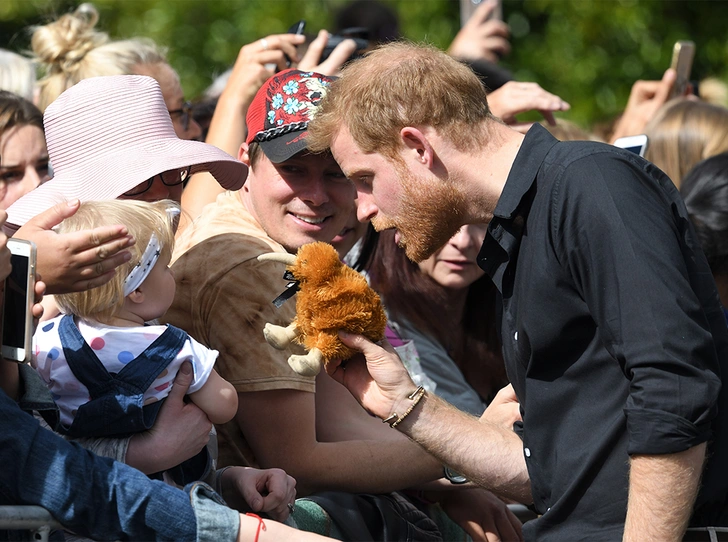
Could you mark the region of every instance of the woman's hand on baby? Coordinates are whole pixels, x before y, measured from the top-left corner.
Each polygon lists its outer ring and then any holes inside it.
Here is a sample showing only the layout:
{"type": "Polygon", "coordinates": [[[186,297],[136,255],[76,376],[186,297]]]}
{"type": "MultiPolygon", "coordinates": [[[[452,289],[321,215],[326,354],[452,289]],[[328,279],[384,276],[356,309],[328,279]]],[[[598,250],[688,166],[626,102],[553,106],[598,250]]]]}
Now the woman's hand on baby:
{"type": "Polygon", "coordinates": [[[60,203],[33,218],[18,230],[14,237],[35,242],[37,249],[37,268],[39,273],[43,275],[49,294],[83,291],[104,284],[113,278],[116,267],[130,260],[131,255],[127,248],[133,246],[135,241],[124,225],[108,226],[65,234],[58,234],[52,229],[77,211],[81,202],[77,200],[65,203],[60,203]]]}
{"type": "Polygon", "coordinates": [[[256,513],[264,513],[276,521],[285,521],[288,517],[295,504],[296,494],[296,480],[284,471],[276,468],[264,470],[246,467],[231,467],[222,474],[222,487],[223,497],[230,506],[240,511],[252,511],[256,513]]]}

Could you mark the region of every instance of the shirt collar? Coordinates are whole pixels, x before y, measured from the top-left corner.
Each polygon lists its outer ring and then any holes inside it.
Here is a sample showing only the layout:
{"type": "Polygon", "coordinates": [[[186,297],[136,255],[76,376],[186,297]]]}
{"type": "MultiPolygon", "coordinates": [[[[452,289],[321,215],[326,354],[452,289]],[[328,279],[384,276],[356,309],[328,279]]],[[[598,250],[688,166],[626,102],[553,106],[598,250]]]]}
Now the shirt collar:
{"type": "Polygon", "coordinates": [[[547,154],[558,141],[542,126],[535,124],[527,133],[518,152],[511,168],[503,190],[494,211],[494,218],[512,219],[523,198],[535,181],[538,172],[547,154]]]}

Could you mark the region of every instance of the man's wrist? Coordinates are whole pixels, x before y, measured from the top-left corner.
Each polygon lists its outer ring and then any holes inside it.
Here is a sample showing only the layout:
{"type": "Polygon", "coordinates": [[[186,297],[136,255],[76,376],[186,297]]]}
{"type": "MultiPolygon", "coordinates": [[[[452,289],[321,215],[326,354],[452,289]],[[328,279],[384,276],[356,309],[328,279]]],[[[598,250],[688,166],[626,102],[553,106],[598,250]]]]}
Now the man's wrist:
{"type": "Polygon", "coordinates": [[[420,386],[410,393],[403,399],[399,401],[397,406],[393,412],[387,417],[382,420],[385,423],[389,424],[391,428],[396,428],[403,420],[409,416],[421,401],[426,392],[424,387],[420,386]]]}

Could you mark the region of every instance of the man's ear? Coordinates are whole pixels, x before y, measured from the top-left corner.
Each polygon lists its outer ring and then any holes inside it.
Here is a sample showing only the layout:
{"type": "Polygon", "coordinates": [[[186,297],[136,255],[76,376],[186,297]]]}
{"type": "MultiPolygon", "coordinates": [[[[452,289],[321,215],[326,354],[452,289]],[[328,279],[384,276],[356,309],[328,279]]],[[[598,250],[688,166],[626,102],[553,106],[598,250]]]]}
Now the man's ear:
{"type": "Polygon", "coordinates": [[[238,160],[250,167],[250,159],[248,151],[249,150],[249,146],[247,142],[243,142],[239,149],[238,156],[238,160]]]}
{"type": "Polygon", "coordinates": [[[435,159],[435,153],[428,139],[423,132],[416,128],[412,127],[405,127],[400,130],[400,135],[405,148],[405,154],[410,153],[410,157],[430,169],[432,169],[435,159]]]}
{"type": "Polygon", "coordinates": [[[144,302],[145,296],[144,292],[140,291],[142,290],[138,288],[137,289],[130,293],[127,297],[132,303],[139,304],[143,302],[144,302]]]}

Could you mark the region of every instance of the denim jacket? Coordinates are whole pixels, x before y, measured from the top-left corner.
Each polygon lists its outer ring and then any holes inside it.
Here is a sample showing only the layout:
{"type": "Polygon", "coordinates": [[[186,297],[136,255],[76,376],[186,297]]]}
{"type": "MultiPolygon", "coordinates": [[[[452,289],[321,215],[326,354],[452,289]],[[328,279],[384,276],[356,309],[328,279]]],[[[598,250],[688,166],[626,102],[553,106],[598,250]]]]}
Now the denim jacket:
{"type": "Polygon", "coordinates": [[[16,403],[0,390],[0,461],[7,467],[0,470],[0,505],[36,505],[44,507],[64,526],[77,534],[95,539],[136,540],[190,540],[203,541],[236,540],[239,528],[239,514],[227,507],[207,484],[199,482],[188,485],[183,491],[146,477],[143,473],[126,465],[94,455],[73,442],[69,442],[40,426],[39,422],[18,405],[40,411],[53,418],[54,405],[47,390],[33,370],[24,370],[21,365],[21,401],[16,403]]]}

